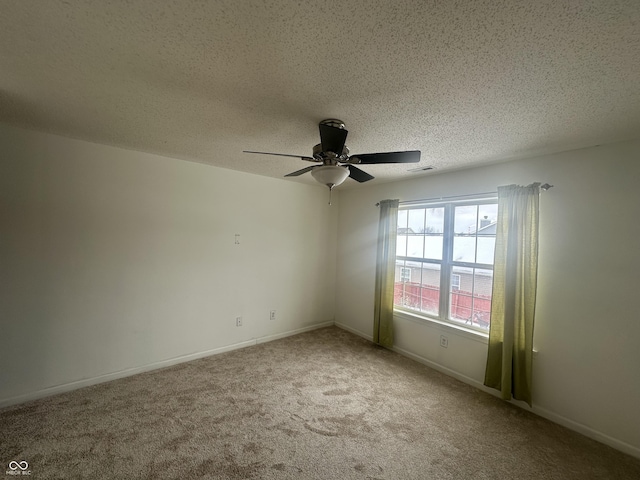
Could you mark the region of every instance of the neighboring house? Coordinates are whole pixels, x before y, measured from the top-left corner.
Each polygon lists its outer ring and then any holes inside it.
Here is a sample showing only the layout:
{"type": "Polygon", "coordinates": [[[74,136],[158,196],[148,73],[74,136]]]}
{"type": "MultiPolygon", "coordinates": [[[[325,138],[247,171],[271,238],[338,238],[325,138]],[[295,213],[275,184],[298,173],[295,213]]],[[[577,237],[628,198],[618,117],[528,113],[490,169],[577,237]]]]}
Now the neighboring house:
{"type": "Polygon", "coordinates": [[[480,227],[478,230],[478,235],[496,235],[497,225],[497,221],[491,221],[486,216],[480,220],[480,227]]]}

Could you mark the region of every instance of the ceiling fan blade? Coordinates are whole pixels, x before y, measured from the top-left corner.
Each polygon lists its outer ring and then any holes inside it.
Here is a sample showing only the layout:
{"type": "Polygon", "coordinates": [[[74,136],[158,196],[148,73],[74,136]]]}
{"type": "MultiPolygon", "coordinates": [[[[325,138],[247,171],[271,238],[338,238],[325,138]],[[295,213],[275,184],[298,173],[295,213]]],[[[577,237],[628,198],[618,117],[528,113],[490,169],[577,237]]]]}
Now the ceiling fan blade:
{"type": "Polygon", "coordinates": [[[401,152],[395,152],[379,153],[355,155],[351,156],[349,160],[350,162],[358,164],[372,164],[395,163],[416,163],[420,161],[421,151],[403,151],[401,152]]]}
{"type": "Polygon", "coordinates": [[[374,179],[375,177],[352,165],[349,165],[349,177],[361,183],[374,179]]]}
{"type": "Polygon", "coordinates": [[[261,154],[279,156],[298,158],[307,161],[319,162],[321,160],[316,160],[315,158],[306,156],[294,155],[287,154],[273,153],[267,152],[247,151],[243,151],[243,153],[261,154]]]}
{"type": "Polygon", "coordinates": [[[333,152],[340,157],[342,153],[348,133],[347,130],[320,123],[319,126],[322,148],[323,152],[333,152]]]}
{"type": "Polygon", "coordinates": [[[287,177],[298,176],[308,172],[317,167],[315,166],[309,166],[297,171],[290,173],[284,176],[287,177]]]}

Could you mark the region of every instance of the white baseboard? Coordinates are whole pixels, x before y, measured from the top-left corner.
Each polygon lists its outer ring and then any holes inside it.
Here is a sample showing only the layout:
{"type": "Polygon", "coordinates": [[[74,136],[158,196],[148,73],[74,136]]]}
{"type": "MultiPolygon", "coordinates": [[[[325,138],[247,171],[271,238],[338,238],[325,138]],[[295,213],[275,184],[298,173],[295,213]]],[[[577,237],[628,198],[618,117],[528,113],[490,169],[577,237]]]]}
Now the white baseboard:
{"type": "Polygon", "coordinates": [[[632,445],[607,435],[583,424],[579,423],[541,407],[533,406],[532,412],[540,416],[599,442],[607,445],[615,449],[640,459],[640,448],[636,447],[632,445]]]}
{"type": "Polygon", "coordinates": [[[331,326],[335,325],[333,321],[323,323],[310,326],[277,334],[270,335],[266,336],[256,339],[257,344],[264,343],[276,340],[290,336],[322,328],[331,326]]]}
{"type": "MultiPolygon", "coordinates": [[[[544,408],[535,406],[529,407],[525,402],[515,401],[511,401],[511,403],[562,426],[586,436],[632,456],[640,458],[640,448],[614,438],[603,433],[544,408]]],[[[494,389],[488,387],[474,379],[466,376],[444,366],[404,349],[394,346],[391,350],[452,377],[492,395],[496,397],[501,398],[500,392],[494,389]]],[[[372,342],[372,336],[341,323],[335,322],[336,326],[368,340],[372,342]]]]}
{"type": "Polygon", "coordinates": [[[436,370],[479,389],[491,394],[494,394],[491,389],[474,379],[442,365],[427,359],[421,356],[404,349],[394,346],[391,350],[436,370]]]}
{"type": "MultiPolygon", "coordinates": [[[[513,400],[509,402],[517,406],[549,420],[553,422],[620,451],[640,459],[640,448],[614,438],[585,425],[575,421],[544,408],[535,406],[531,408],[524,402],[513,400]]],[[[488,387],[474,379],[466,376],[430,360],[398,347],[393,347],[391,350],[459,380],[492,395],[501,399],[501,394],[496,390],[488,387]]]]}
{"type": "Polygon", "coordinates": [[[373,341],[373,336],[371,335],[366,334],[360,331],[346,325],[338,322],[334,322],[335,325],[340,328],[366,339],[370,341],[373,341]]]}
{"type": "Polygon", "coordinates": [[[0,408],[18,404],[98,384],[150,371],[168,367],[178,364],[259,344],[317,329],[334,325],[333,321],[322,323],[281,333],[249,340],[209,350],[193,353],[140,366],[58,385],[11,397],[0,399],[0,408]]]}

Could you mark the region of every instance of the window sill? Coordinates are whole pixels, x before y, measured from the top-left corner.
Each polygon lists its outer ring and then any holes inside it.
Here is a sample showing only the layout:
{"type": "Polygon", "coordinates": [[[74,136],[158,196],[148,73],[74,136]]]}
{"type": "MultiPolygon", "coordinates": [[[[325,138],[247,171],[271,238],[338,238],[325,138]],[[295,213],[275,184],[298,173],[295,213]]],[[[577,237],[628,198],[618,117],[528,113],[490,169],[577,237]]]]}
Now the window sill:
{"type": "Polygon", "coordinates": [[[394,309],[393,313],[395,317],[404,319],[434,328],[441,328],[449,331],[454,334],[462,336],[481,343],[488,344],[488,332],[486,333],[467,328],[422,315],[417,314],[404,310],[394,309]]]}

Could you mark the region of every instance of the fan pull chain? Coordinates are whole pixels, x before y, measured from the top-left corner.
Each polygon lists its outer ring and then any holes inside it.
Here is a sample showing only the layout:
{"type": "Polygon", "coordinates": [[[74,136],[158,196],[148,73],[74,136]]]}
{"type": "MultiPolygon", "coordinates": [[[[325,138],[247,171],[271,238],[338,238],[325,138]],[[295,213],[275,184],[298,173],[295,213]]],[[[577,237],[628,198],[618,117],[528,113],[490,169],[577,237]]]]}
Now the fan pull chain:
{"type": "Polygon", "coordinates": [[[331,187],[329,187],[330,194],[329,197],[329,201],[328,203],[330,207],[332,205],[331,201],[332,197],[332,192],[333,188],[331,187]]]}

